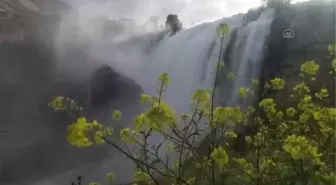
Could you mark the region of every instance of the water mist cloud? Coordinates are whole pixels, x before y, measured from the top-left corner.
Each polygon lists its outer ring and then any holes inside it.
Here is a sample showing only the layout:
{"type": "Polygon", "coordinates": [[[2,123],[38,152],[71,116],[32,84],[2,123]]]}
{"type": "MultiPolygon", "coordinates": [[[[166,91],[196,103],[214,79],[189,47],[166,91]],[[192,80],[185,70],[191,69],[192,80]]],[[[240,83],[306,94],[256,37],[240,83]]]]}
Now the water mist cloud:
{"type": "Polygon", "coordinates": [[[122,50],[116,47],[112,40],[109,40],[103,37],[103,33],[104,19],[110,19],[125,18],[133,20],[136,26],[125,29],[120,33],[112,33],[117,35],[113,38],[118,40],[128,38],[151,31],[144,27],[138,26],[146,24],[150,16],[156,16],[160,18],[159,23],[163,25],[168,14],[173,13],[178,14],[180,19],[186,28],[190,25],[206,21],[210,21],[237,13],[239,11],[246,11],[249,7],[260,5],[260,0],[205,0],[173,0],[171,1],[163,0],[72,0],[66,0],[73,6],[73,10],[68,15],[64,15],[59,31],[55,36],[55,43],[59,63],[62,69],[60,71],[68,73],[76,73],[71,75],[78,78],[88,73],[101,62],[106,63],[107,59],[115,65],[120,65],[117,69],[124,73],[134,73],[140,62],[134,63],[130,61],[136,60],[147,60],[147,56],[142,53],[143,46],[138,47],[129,41],[129,48],[122,50]],[[74,47],[76,52],[82,53],[83,58],[74,58],[68,61],[70,53],[74,53],[74,47]]]}
{"type": "Polygon", "coordinates": [[[171,1],[163,0],[90,0],[67,0],[76,7],[91,7],[91,11],[99,10],[99,13],[103,13],[109,16],[124,16],[139,21],[143,21],[147,20],[149,16],[159,16],[162,20],[170,13],[174,13],[178,14],[180,18],[185,25],[218,19],[219,18],[233,15],[242,12],[246,12],[250,8],[259,6],[261,4],[261,0],[169,0],[171,1]]]}

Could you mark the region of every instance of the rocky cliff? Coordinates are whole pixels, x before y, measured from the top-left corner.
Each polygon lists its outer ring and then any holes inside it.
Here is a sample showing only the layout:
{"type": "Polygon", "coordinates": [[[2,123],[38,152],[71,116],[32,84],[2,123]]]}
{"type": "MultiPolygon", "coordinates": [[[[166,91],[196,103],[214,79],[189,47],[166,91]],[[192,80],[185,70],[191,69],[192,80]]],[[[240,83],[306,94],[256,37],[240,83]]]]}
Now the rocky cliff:
{"type": "MultiPolygon", "coordinates": [[[[275,77],[284,77],[290,87],[290,85],[298,82],[301,64],[306,61],[316,61],[320,66],[320,71],[317,77],[317,81],[313,83],[313,87],[312,91],[318,91],[321,86],[322,85],[331,87],[328,89],[335,90],[335,82],[333,81],[327,81],[331,64],[331,60],[328,56],[328,45],[335,43],[335,1],[330,1],[322,3],[311,1],[312,2],[301,3],[285,8],[280,9],[276,12],[276,16],[272,24],[271,33],[268,39],[268,44],[265,46],[267,51],[264,60],[263,71],[260,77],[265,80],[275,77]],[[282,36],[285,29],[291,29],[294,33],[294,37],[290,39],[286,39],[282,36]]],[[[286,97],[282,97],[279,93],[279,97],[286,101],[286,97]]],[[[335,94],[335,91],[332,91],[331,95],[335,94]]],[[[289,92],[290,88],[284,91],[289,92]]],[[[288,96],[287,92],[286,95],[283,96],[288,96]]]]}
{"type": "MultiPolygon", "coordinates": [[[[46,106],[52,95],[67,95],[76,99],[84,105],[88,99],[88,81],[68,78],[54,73],[53,68],[56,61],[52,48],[52,41],[53,31],[57,31],[57,23],[60,18],[57,11],[50,13],[52,8],[42,5],[43,1],[39,0],[3,0],[0,4],[0,35],[2,39],[0,43],[0,84],[1,88],[0,95],[1,100],[0,109],[0,184],[11,182],[27,184],[28,180],[50,176],[81,165],[85,162],[97,162],[107,153],[106,148],[94,149],[76,149],[68,145],[65,139],[66,127],[72,121],[67,118],[54,113],[46,106]]],[[[271,33],[267,40],[261,76],[262,81],[277,76],[283,76],[289,84],[296,82],[301,62],[308,60],[315,60],[320,63],[322,72],[320,78],[323,83],[324,75],[329,71],[325,69],[330,66],[327,50],[328,45],[335,42],[335,2],[325,4],[303,3],[284,8],[276,12],[276,16],[272,24],[271,33]],[[291,39],[285,39],[282,32],[288,28],[294,31],[295,37],[291,39]]],[[[117,107],[125,110],[132,109],[130,115],[136,112],[141,108],[135,103],[137,98],[131,99],[131,102],[125,102],[123,98],[117,101],[113,99],[105,105],[99,107],[101,102],[106,103],[107,100],[98,101],[98,106],[94,107],[89,106],[87,114],[100,121],[107,122],[111,119],[110,110],[117,107]]],[[[120,83],[127,84],[124,89],[119,89],[119,96],[132,91],[128,96],[136,97],[142,91],[138,85],[116,73],[112,69],[112,76],[116,75],[122,79],[117,82],[106,82],[114,88],[121,87],[120,83]]],[[[65,62],[80,61],[85,64],[94,60],[79,47],[69,51],[70,55],[65,57],[65,62]]],[[[248,12],[244,19],[245,23],[258,19],[263,8],[248,12]]],[[[230,42],[224,55],[225,61],[229,60],[231,51],[237,32],[233,31],[230,42]]],[[[161,34],[147,44],[151,46],[162,38],[161,34]]],[[[118,46],[126,49],[130,45],[126,44],[118,46]]],[[[335,87],[334,81],[329,86],[335,87]]],[[[139,43],[144,38],[139,38],[139,43]]],[[[97,93],[99,98],[102,93],[97,93]]],[[[321,80],[315,83],[320,84],[321,80]]],[[[94,61],[100,63],[103,61],[94,61]]]]}
{"type": "MultiPolygon", "coordinates": [[[[83,105],[88,101],[89,93],[89,81],[83,80],[72,80],[54,72],[54,66],[57,60],[54,56],[53,39],[54,31],[57,31],[57,26],[63,9],[56,1],[50,2],[35,0],[9,0],[0,1],[0,110],[1,114],[0,119],[0,185],[13,184],[29,184],[31,179],[35,181],[41,178],[45,178],[83,165],[84,160],[86,163],[101,161],[106,154],[106,148],[99,147],[95,149],[75,149],[68,144],[65,137],[67,125],[74,121],[65,116],[56,114],[47,105],[53,96],[60,95],[69,96],[77,100],[83,105]]],[[[110,111],[114,108],[124,109],[131,104],[136,111],[137,105],[132,104],[137,102],[137,95],[141,92],[141,88],[133,82],[112,70],[112,76],[117,76],[110,88],[118,88],[118,97],[108,97],[105,101],[105,105],[87,106],[87,113],[91,117],[105,123],[112,120],[110,111]],[[127,94],[134,97],[132,103],[124,101],[123,94],[127,94]]],[[[68,60],[88,61],[92,60],[84,51],[79,51],[68,60]]],[[[97,88],[94,92],[105,91],[97,88]]],[[[98,83],[104,83],[101,79],[98,83]]],[[[70,178],[65,181],[70,182],[70,178]]]]}

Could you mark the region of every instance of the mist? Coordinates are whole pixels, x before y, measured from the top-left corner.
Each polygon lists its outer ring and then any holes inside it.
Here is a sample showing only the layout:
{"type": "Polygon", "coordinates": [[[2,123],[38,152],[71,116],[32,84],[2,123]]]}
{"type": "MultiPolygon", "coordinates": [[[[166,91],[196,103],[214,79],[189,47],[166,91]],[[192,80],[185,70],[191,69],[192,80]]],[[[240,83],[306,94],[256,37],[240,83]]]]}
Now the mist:
{"type": "Polygon", "coordinates": [[[77,80],[86,80],[89,74],[102,63],[108,63],[118,72],[138,82],[142,80],[144,72],[150,63],[151,57],[150,51],[155,45],[164,35],[167,31],[164,27],[166,16],[171,13],[178,14],[184,28],[188,28],[192,26],[200,23],[214,20],[232,14],[226,9],[230,5],[239,6],[243,5],[249,6],[244,3],[238,3],[235,1],[219,1],[211,0],[207,1],[195,0],[175,0],[177,1],[151,0],[140,1],[132,0],[115,1],[109,0],[68,0],[68,3],[72,5],[71,11],[62,16],[59,28],[55,33],[54,40],[55,55],[57,58],[57,71],[61,76],[65,76],[77,80]],[[123,31],[116,32],[109,30],[109,36],[104,36],[104,25],[110,21],[121,18],[126,19],[131,23],[128,26],[123,20],[123,31]],[[159,17],[158,24],[150,27],[148,21],[151,16],[159,17]],[[84,59],[73,59],[74,53],[82,53],[85,55],[84,59]]]}
{"type": "MultiPolygon", "coordinates": [[[[69,1],[72,5],[70,11],[60,17],[59,25],[48,36],[52,38],[47,45],[34,43],[30,40],[25,40],[23,44],[4,44],[1,57],[4,62],[1,67],[6,69],[1,84],[3,88],[1,109],[3,114],[1,118],[2,122],[0,143],[3,151],[0,155],[0,183],[5,184],[14,182],[24,184],[61,184],[70,183],[78,174],[89,180],[97,180],[104,179],[106,172],[113,171],[121,182],[127,182],[132,166],[125,163],[124,157],[117,153],[108,146],[80,149],[70,146],[66,140],[66,128],[73,120],[67,119],[51,111],[47,105],[51,98],[58,95],[65,96],[69,95],[85,103],[88,97],[87,90],[91,74],[102,64],[108,64],[118,73],[130,80],[131,88],[124,89],[125,96],[113,99],[105,106],[92,108],[88,106],[87,116],[104,124],[113,124],[110,113],[114,109],[120,109],[124,114],[124,120],[119,124],[123,127],[129,126],[132,122],[133,117],[143,109],[137,102],[137,97],[141,90],[152,94],[156,93],[156,78],[160,72],[168,72],[172,77],[172,83],[165,98],[178,112],[188,111],[190,94],[196,89],[206,87],[212,79],[212,72],[215,60],[212,54],[216,44],[215,30],[218,23],[201,23],[230,15],[241,6],[249,6],[244,3],[240,4],[236,1],[175,1],[153,0],[137,1],[133,0],[111,1],[78,1],[69,1]],[[178,15],[185,28],[192,28],[184,31],[173,37],[167,36],[168,31],[164,26],[166,15],[173,13],[178,15]],[[147,22],[149,17],[154,15],[159,17],[159,24],[155,26],[148,26],[147,22]],[[119,18],[130,19],[122,21],[117,24],[114,21],[119,18]],[[45,179],[40,183],[36,183],[40,179],[45,179]],[[125,93],[134,91],[133,95],[125,93]]],[[[232,27],[240,26],[241,18],[233,18],[232,27]]],[[[160,140],[153,137],[152,141],[160,140]]],[[[42,37],[35,40],[43,40],[42,37]]]]}
{"type": "Polygon", "coordinates": [[[231,16],[235,14],[247,12],[250,8],[261,6],[261,0],[174,0],[170,1],[160,0],[143,0],[145,1],[134,0],[67,0],[72,6],[77,8],[86,9],[88,14],[103,15],[107,17],[122,17],[132,19],[139,23],[143,23],[147,21],[150,16],[159,16],[161,21],[165,21],[166,16],[171,13],[179,14],[178,15],[180,19],[186,27],[202,22],[213,21],[220,18],[231,16]]]}

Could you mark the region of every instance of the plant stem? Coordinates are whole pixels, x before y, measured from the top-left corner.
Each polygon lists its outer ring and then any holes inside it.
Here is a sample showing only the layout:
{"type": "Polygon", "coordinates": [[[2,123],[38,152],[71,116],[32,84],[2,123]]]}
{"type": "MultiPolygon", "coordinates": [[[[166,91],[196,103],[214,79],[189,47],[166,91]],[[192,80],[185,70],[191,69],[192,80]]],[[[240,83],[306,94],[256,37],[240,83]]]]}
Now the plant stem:
{"type": "MultiPolygon", "coordinates": [[[[214,124],[213,123],[213,115],[214,107],[215,93],[217,86],[218,77],[219,71],[220,62],[222,53],[222,49],[224,40],[224,34],[222,34],[220,47],[218,59],[217,63],[215,76],[213,88],[212,92],[211,101],[210,125],[214,124]]],[[[212,148],[217,147],[213,145],[215,145],[216,131],[215,129],[212,133],[212,146],[209,148],[211,148],[209,152],[211,153],[212,149],[212,148]]],[[[215,167],[214,160],[212,160],[212,180],[213,185],[215,185],[215,167]]]]}

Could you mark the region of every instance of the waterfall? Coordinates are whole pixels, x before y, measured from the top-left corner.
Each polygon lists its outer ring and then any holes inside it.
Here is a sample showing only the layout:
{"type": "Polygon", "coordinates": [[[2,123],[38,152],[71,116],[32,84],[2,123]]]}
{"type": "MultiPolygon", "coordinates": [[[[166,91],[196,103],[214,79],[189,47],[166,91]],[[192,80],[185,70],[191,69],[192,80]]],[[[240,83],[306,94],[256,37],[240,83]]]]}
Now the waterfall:
{"type": "MultiPolygon", "coordinates": [[[[271,24],[273,20],[274,14],[274,9],[267,9],[260,15],[258,19],[249,23],[245,26],[238,29],[238,31],[231,55],[230,62],[231,71],[235,74],[235,76],[230,93],[229,98],[223,97],[228,105],[236,105],[239,99],[238,94],[238,89],[241,87],[249,87],[251,84],[253,79],[257,78],[259,74],[262,60],[264,52],[264,44],[267,38],[270,33],[271,24]]],[[[243,104],[247,104],[252,102],[245,102],[243,104]]]]}
{"type": "MultiPolygon", "coordinates": [[[[93,66],[97,66],[97,63],[105,63],[109,64],[119,72],[132,79],[140,85],[146,93],[155,94],[157,89],[157,78],[160,73],[168,73],[170,77],[171,82],[163,98],[168,103],[179,113],[186,112],[190,112],[190,96],[196,89],[212,88],[215,74],[215,69],[218,58],[220,46],[219,39],[216,34],[216,29],[220,23],[226,23],[232,29],[239,28],[236,40],[232,54],[233,58],[231,62],[236,72],[236,78],[234,92],[238,87],[247,83],[246,79],[250,79],[257,75],[259,71],[259,65],[262,54],[263,45],[268,34],[273,12],[268,10],[263,13],[258,20],[250,23],[246,26],[242,28],[243,20],[243,15],[226,18],[213,22],[204,23],[182,31],[171,37],[162,36],[166,31],[146,34],[142,39],[136,38],[131,38],[121,43],[110,42],[106,39],[97,41],[91,40],[85,43],[92,43],[91,47],[85,47],[86,53],[97,62],[93,66]],[[250,70],[247,66],[253,64],[254,70],[250,70]],[[252,72],[251,74],[246,71],[252,72]]],[[[40,182],[34,182],[34,185],[48,184],[49,185],[70,183],[69,179],[74,178],[78,175],[82,175],[86,180],[99,181],[105,178],[105,173],[111,171],[115,173],[119,182],[123,183],[129,180],[133,165],[126,161],[124,156],[118,153],[114,156],[101,159],[101,162],[88,163],[83,160],[83,166],[79,167],[75,167],[71,170],[40,182]]],[[[157,136],[153,136],[150,140],[150,144],[157,144],[162,139],[157,136]]],[[[86,69],[91,64],[80,68],[86,69]]],[[[67,68],[69,64],[61,64],[67,68]]],[[[225,50],[226,44],[221,48],[225,50]]],[[[230,99],[237,98],[232,95],[230,99]]],[[[79,69],[77,73],[83,73],[79,69]]],[[[68,37],[62,39],[67,40],[68,37]]],[[[227,39],[224,43],[228,43],[227,39]]]]}
{"type": "Polygon", "coordinates": [[[210,88],[213,86],[214,74],[220,45],[219,38],[216,34],[216,29],[219,24],[224,23],[228,24],[231,29],[241,26],[242,22],[242,16],[238,17],[227,18],[212,22],[204,23],[183,31],[172,37],[165,37],[154,47],[140,67],[138,72],[130,76],[141,86],[142,86],[145,92],[154,95],[157,89],[157,78],[160,73],[167,73],[170,77],[170,83],[167,90],[164,95],[163,99],[167,102],[179,112],[190,112],[190,101],[191,95],[196,89],[210,88]]]}
{"type": "MultiPolygon", "coordinates": [[[[220,39],[217,35],[216,30],[219,24],[224,23],[228,24],[230,28],[235,28],[241,26],[242,22],[242,17],[232,17],[234,18],[223,19],[213,22],[204,23],[183,31],[171,37],[164,37],[152,50],[147,58],[147,61],[144,61],[138,73],[132,77],[144,90],[147,94],[156,95],[158,87],[157,79],[160,73],[168,73],[170,79],[170,83],[163,96],[163,100],[173,107],[177,113],[189,113],[193,110],[190,103],[191,95],[198,89],[205,89],[212,88],[215,75],[215,71],[218,59],[220,43],[220,39]]],[[[147,141],[152,145],[158,145],[163,141],[163,137],[158,134],[152,134],[147,141]]],[[[164,159],[168,152],[166,145],[169,143],[164,143],[160,149],[159,154],[164,159]]],[[[175,154],[169,153],[169,158],[174,158],[175,154]]]]}
{"type": "MultiPolygon", "coordinates": [[[[216,29],[219,24],[226,23],[232,31],[238,27],[238,32],[231,53],[230,65],[236,77],[229,95],[225,99],[231,104],[235,104],[238,98],[237,96],[238,88],[248,86],[253,78],[257,77],[264,52],[264,44],[269,33],[274,14],[274,9],[267,9],[261,14],[257,20],[249,22],[246,26],[242,26],[243,22],[243,16],[239,16],[221,19],[217,21],[200,24],[183,31],[172,37],[166,36],[160,41],[147,53],[139,52],[140,48],[149,47],[140,42],[138,47],[116,52],[118,56],[111,59],[110,64],[120,71],[136,81],[143,88],[146,93],[155,94],[157,89],[157,78],[160,73],[167,73],[170,77],[171,82],[164,96],[164,100],[174,107],[179,112],[186,112],[190,111],[190,98],[192,93],[197,89],[212,88],[214,77],[214,71],[219,54],[220,40],[216,35],[216,29]],[[126,58],[128,61],[120,61],[120,57],[126,58]],[[129,67],[125,67],[126,63],[129,67]],[[133,53],[137,56],[134,57],[133,53]]],[[[223,50],[227,47],[224,43],[223,50]]],[[[223,42],[227,43],[228,39],[223,42]]]]}

